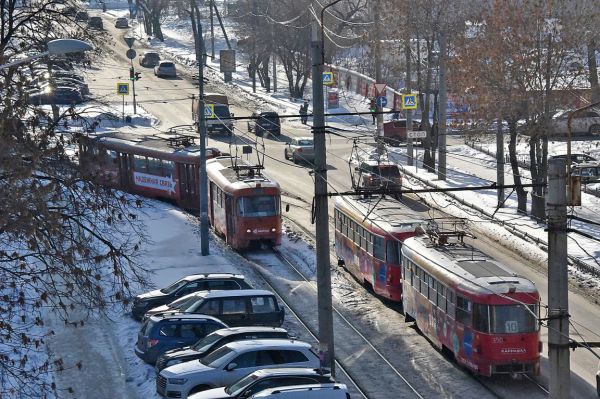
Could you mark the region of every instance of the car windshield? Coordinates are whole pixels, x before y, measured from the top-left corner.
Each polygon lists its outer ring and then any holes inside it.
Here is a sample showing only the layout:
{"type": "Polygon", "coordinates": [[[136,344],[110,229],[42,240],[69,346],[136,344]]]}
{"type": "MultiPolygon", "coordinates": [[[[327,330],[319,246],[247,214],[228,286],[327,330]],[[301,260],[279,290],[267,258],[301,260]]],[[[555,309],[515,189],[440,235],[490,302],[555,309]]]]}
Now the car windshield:
{"type": "Polygon", "coordinates": [[[313,142],[314,141],[306,139],[308,140],[298,140],[298,145],[301,146],[313,146],[313,142]]]}
{"type": "Polygon", "coordinates": [[[240,197],[238,200],[238,206],[239,214],[244,217],[260,217],[273,216],[278,214],[278,209],[279,209],[277,197],[264,195],[262,196],[252,196],[240,197]]]}
{"type": "Polygon", "coordinates": [[[206,352],[212,345],[218,341],[223,338],[223,336],[216,332],[210,334],[196,342],[191,348],[196,351],[201,352],[206,352]]]}
{"type": "Polygon", "coordinates": [[[162,67],[174,67],[175,65],[171,62],[163,62],[159,65],[162,67]]]}
{"type": "Polygon", "coordinates": [[[198,300],[197,296],[193,294],[189,294],[191,295],[186,295],[168,304],[169,307],[175,309],[184,309],[188,307],[193,303],[198,300]]]}
{"type": "Polygon", "coordinates": [[[180,280],[176,282],[167,287],[160,290],[160,292],[161,292],[168,295],[169,294],[171,294],[178,290],[178,289],[187,283],[187,281],[185,280],[180,280]]]}
{"type": "Polygon", "coordinates": [[[225,105],[215,105],[214,108],[215,115],[219,118],[226,118],[230,117],[229,107],[225,105]]]}
{"type": "Polygon", "coordinates": [[[226,357],[230,353],[234,351],[226,346],[225,346],[218,349],[212,353],[206,356],[200,360],[200,363],[206,366],[215,368],[219,366],[223,362],[222,358],[226,357]]]}
{"type": "Polygon", "coordinates": [[[226,387],[225,392],[229,395],[235,396],[259,379],[259,376],[253,373],[249,375],[226,387]]]}
{"type": "Polygon", "coordinates": [[[380,167],[379,169],[381,177],[388,178],[397,177],[400,175],[398,167],[394,166],[388,166],[384,167],[380,167]]]}
{"type": "Polygon", "coordinates": [[[148,53],[144,55],[145,58],[149,60],[158,60],[160,58],[158,54],[156,53],[148,53]]]}
{"type": "Polygon", "coordinates": [[[146,322],[146,324],[142,327],[142,331],[144,336],[149,336],[150,333],[152,329],[155,324],[152,320],[148,319],[146,322]]]}

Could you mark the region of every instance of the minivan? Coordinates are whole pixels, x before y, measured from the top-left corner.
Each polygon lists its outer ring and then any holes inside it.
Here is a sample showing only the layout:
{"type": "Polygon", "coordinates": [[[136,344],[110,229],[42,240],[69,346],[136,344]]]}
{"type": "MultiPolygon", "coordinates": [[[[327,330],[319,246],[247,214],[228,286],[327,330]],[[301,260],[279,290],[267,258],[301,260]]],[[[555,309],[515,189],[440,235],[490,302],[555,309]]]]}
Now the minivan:
{"type": "Polygon", "coordinates": [[[243,326],[265,326],[280,327],[284,319],[284,309],[278,302],[274,294],[266,290],[232,290],[224,291],[200,292],[196,294],[197,300],[192,302],[188,302],[185,307],[181,307],[179,312],[174,311],[162,313],[167,314],[179,313],[182,314],[202,314],[216,317],[225,323],[232,327],[243,326]]]}
{"type": "Polygon", "coordinates": [[[154,364],[159,356],[168,350],[182,347],[190,345],[202,338],[215,331],[227,327],[223,322],[213,317],[204,315],[170,315],[166,316],[154,316],[148,319],[142,326],[138,334],[138,339],[134,348],[136,355],[147,363],[154,364]]]}
{"type": "Polygon", "coordinates": [[[277,136],[281,134],[281,131],[279,115],[275,112],[269,111],[254,111],[252,115],[252,119],[248,123],[248,131],[253,132],[258,136],[263,136],[265,132],[267,132],[277,136]]]}

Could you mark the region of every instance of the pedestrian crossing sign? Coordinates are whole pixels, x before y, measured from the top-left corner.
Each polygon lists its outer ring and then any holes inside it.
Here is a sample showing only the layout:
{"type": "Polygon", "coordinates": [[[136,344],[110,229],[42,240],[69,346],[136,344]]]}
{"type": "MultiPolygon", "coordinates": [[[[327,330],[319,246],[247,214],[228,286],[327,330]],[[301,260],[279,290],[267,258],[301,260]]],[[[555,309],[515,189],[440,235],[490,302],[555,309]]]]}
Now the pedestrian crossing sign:
{"type": "Polygon", "coordinates": [[[205,104],[205,109],[204,107],[205,114],[205,118],[215,118],[214,105],[215,104],[205,104]]]}
{"type": "Polygon", "coordinates": [[[122,95],[128,95],[129,93],[129,83],[117,83],[117,94],[122,95]]]}
{"type": "Polygon", "coordinates": [[[322,81],[323,85],[331,85],[334,83],[333,76],[333,72],[323,72],[322,77],[322,81]]]}
{"type": "Polygon", "coordinates": [[[415,94],[403,94],[402,97],[401,109],[417,109],[418,100],[417,99],[417,95],[415,94]]]}

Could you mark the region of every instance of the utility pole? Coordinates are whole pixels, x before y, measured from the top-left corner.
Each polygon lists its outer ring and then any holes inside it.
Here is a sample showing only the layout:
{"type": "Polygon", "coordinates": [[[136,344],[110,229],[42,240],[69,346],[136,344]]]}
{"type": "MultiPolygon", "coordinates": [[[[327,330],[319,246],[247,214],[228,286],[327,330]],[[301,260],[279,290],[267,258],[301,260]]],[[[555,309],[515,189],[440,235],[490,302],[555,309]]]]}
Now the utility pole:
{"type": "Polygon", "coordinates": [[[200,156],[199,179],[200,219],[201,253],[202,256],[209,255],[209,237],[208,214],[208,190],[206,164],[206,129],[204,87],[204,78],[203,74],[204,64],[204,55],[205,49],[203,39],[202,28],[199,11],[196,4],[196,0],[191,0],[192,10],[192,15],[195,15],[197,28],[196,31],[195,41],[196,59],[198,67],[199,94],[197,111],[198,119],[198,131],[200,139],[200,156]]]}
{"type": "Polygon", "coordinates": [[[214,31],[213,10],[213,6],[214,0],[209,0],[210,17],[211,37],[211,56],[214,61],[215,55],[215,42],[214,31]]]}
{"type": "Polygon", "coordinates": [[[568,293],[567,246],[567,208],[566,185],[567,180],[566,163],[564,159],[550,159],[548,169],[547,221],[548,227],[548,328],[548,348],[550,373],[549,380],[549,399],[562,399],[570,397],[570,371],[568,293]]]}
{"type": "MultiPolygon", "coordinates": [[[[406,94],[411,94],[412,89],[411,74],[411,52],[410,33],[407,34],[405,45],[406,75],[405,90],[406,94]]],[[[412,167],[414,158],[413,143],[413,139],[408,137],[408,132],[412,130],[412,110],[410,109],[405,110],[406,114],[406,121],[407,143],[407,165],[412,167]]],[[[407,13],[406,18],[407,26],[409,26],[409,13],[407,13]]]]}
{"type": "Polygon", "coordinates": [[[253,43],[252,58],[251,67],[252,89],[253,93],[256,93],[256,74],[257,64],[256,60],[257,60],[256,48],[257,32],[256,32],[258,24],[257,19],[257,5],[256,0],[252,0],[253,14],[253,32],[254,34],[252,39],[253,43]]]}
{"type": "Polygon", "coordinates": [[[439,39],[440,52],[439,55],[439,88],[438,135],[439,160],[438,165],[438,180],[446,180],[446,120],[447,104],[446,81],[446,74],[447,34],[445,28],[441,28],[439,39]]]}
{"type": "Polygon", "coordinates": [[[324,63],[323,44],[323,9],[321,13],[321,41],[319,38],[317,21],[313,21],[311,42],[312,60],[313,120],[314,146],[315,157],[314,161],[315,217],[317,271],[318,303],[319,347],[321,362],[321,366],[331,369],[332,375],[335,375],[333,325],[330,263],[329,258],[329,237],[327,183],[326,154],[325,125],[322,76],[324,63]]]}
{"type": "Polygon", "coordinates": [[[504,190],[502,187],[504,184],[504,139],[502,123],[502,119],[498,118],[497,122],[496,141],[497,147],[496,151],[497,165],[497,184],[499,187],[497,191],[498,208],[499,207],[503,206],[504,200],[504,190]]]}
{"type": "MultiPolygon", "coordinates": [[[[371,2],[373,10],[375,33],[375,43],[374,47],[375,61],[375,83],[382,83],[382,73],[380,39],[380,27],[379,29],[380,22],[379,1],[376,0],[371,2]]],[[[378,140],[378,151],[380,155],[383,153],[383,143],[382,139],[383,135],[383,114],[380,114],[383,108],[377,105],[376,110],[378,113],[376,117],[377,126],[376,127],[376,140],[378,140]]],[[[376,88],[376,97],[381,96],[385,96],[385,88],[383,93],[378,93],[376,88]]]]}

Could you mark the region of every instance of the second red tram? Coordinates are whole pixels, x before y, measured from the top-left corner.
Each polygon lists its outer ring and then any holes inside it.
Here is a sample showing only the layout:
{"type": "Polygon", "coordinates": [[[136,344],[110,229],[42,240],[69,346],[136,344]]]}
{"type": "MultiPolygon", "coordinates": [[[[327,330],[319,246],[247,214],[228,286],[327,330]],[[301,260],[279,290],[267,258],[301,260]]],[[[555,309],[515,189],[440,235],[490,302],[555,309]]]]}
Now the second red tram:
{"type": "Polygon", "coordinates": [[[231,157],[218,157],[207,162],[207,172],[209,184],[209,219],[217,234],[223,236],[228,244],[235,249],[244,249],[265,243],[269,245],[279,245],[281,241],[281,194],[279,184],[262,173],[262,167],[244,163],[239,159],[231,157]]]}
{"type": "Polygon", "coordinates": [[[453,231],[413,237],[405,240],[402,247],[403,291],[403,309],[408,320],[414,319],[419,329],[437,348],[453,355],[457,362],[475,373],[486,376],[497,374],[539,374],[540,351],[542,347],[539,328],[539,294],[534,284],[464,242],[464,232],[453,231]]]}
{"type": "Polygon", "coordinates": [[[400,262],[401,254],[400,250],[402,241],[419,233],[420,220],[417,215],[398,201],[386,198],[373,197],[365,198],[338,197],[335,201],[334,209],[335,231],[335,249],[339,265],[343,265],[358,280],[371,286],[376,294],[394,301],[401,301],[402,293],[402,276],[400,262]]]}

